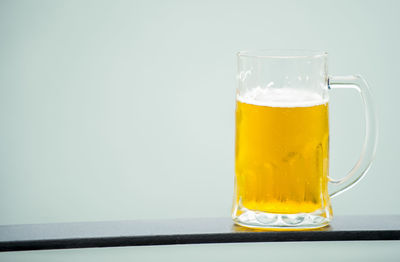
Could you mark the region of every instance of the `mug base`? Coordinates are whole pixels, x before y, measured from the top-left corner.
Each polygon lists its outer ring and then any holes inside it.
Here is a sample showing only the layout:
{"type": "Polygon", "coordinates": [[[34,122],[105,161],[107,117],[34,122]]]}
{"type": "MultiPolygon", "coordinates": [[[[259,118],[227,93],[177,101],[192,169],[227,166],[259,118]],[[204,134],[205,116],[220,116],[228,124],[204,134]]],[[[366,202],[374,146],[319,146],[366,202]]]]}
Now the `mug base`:
{"type": "Polygon", "coordinates": [[[310,213],[285,214],[269,213],[264,212],[247,210],[238,216],[232,218],[235,223],[236,224],[244,227],[261,229],[298,230],[314,229],[323,227],[329,225],[330,221],[332,220],[332,216],[328,215],[327,214],[326,210],[320,210],[310,213]]]}

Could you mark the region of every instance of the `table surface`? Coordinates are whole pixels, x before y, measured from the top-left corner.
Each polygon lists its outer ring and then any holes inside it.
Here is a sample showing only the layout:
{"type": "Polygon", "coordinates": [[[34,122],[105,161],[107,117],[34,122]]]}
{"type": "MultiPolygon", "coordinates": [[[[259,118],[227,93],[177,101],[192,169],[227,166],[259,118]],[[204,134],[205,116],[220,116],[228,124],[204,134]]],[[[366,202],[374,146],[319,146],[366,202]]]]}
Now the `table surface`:
{"type": "Polygon", "coordinates": [[[310,241],[337,241],[360,240],[400,240],[400,215],[386,216],[378,216],[336,216],[330,226],[314,230],[300,231],[287,230],[283,231],[274,231],[249,229],[234,225],[230,218],[195,218],[160,220],[141,220],[97,222],[62,223],[42,224],[7,225],[0,226],[0,251],[13,251],[55,249],[126,246],[188,244],[215,243],[256,242],[310,241]]]}

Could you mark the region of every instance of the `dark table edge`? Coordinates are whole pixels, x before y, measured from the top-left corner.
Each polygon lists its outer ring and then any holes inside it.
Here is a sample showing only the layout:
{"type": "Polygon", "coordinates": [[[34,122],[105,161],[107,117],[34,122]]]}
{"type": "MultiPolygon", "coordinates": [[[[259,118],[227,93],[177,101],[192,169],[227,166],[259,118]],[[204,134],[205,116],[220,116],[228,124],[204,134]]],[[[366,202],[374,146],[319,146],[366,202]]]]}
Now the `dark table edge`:
{"type": "Polygon", "coordinates": [[[229,243],[254,242],[282,242],[305,241],[362,241],[385,240],[400,240],[400,230],[372,230],[370,231],[346,231],[324,232],[324,234],[317,234],[313,231],[307,232],[267,232],[269,233],[259,232],[227,233],[215,234],[193,234],[148,236],[116,237],[108,237],[88,238],[41,240],[18,241],[0,242],[0,252],[21,251],[65,249],[88,248],[119,247],[134,246],[161,245],[206,244],[229,243]]]}

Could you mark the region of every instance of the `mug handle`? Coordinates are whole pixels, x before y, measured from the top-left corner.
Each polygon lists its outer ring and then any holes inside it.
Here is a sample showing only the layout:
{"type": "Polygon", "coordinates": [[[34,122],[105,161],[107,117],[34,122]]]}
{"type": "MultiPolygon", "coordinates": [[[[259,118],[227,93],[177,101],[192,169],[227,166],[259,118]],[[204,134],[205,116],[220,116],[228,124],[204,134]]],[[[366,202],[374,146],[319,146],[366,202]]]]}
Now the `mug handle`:
{"type": "Polygon", "coordinates": [[[348,173],[346,176],[340,179],[334,179],[328,176],[329,182],[337,186],[330,195],[331,198],[340,194],[351,188],[364,177],[367,172],[368,171],[375,156],[377,146],[378,132],[378,127],[377,118],[368,85],[364,78],[359,75],[352,75],[348,76],[330,76],[328,79],[328,89],[353,89],[357,90],[363,100],[365,116],[365,138],[361,154],[359,159],[354,166],[348,173]]]}

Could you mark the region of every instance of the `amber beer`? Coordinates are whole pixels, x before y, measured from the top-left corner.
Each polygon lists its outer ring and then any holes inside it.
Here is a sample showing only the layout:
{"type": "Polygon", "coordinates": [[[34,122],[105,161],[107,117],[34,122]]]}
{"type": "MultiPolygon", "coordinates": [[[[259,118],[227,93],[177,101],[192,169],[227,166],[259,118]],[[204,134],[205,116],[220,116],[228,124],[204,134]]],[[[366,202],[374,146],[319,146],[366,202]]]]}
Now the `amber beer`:
{"type": "Polygon", "coordinates": [[[328,103],[321,98],[308,96],[307,94],[293,94],[292,99],[285,93],[285,101],[273,98],[246,99],[246,97],[238,97],[236,111],[236,142],[235,167],[236,177],[234,206],[238,216],[242,210],[254,210],[268,213],[285,214],[310,213],[328,206],[329,198],[327,187],[328,171],[329,139],[328,110],[328,103]]]}

